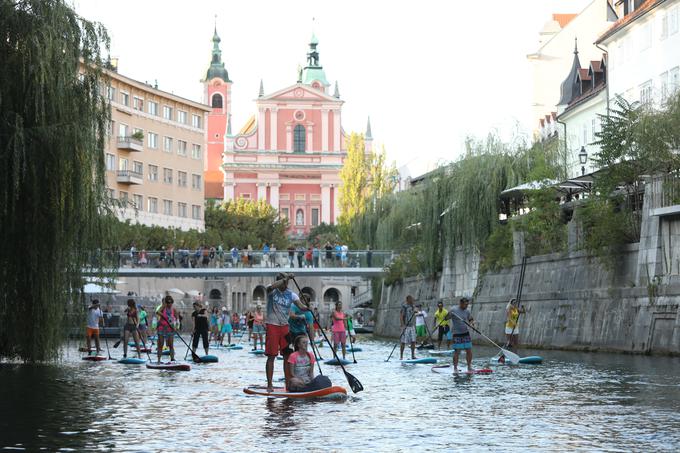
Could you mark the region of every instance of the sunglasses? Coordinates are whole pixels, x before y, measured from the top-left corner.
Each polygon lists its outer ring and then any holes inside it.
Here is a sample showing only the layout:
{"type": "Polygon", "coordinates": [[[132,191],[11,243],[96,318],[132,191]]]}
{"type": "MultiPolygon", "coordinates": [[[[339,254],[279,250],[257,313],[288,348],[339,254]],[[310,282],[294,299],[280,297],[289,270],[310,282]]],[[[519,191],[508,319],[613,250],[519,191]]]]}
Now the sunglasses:
{"type": "Polygon", "coordinates": [[[175,302],[171,301],[168,301],[165,303],[169,304],[173,304],[175,302]]]}

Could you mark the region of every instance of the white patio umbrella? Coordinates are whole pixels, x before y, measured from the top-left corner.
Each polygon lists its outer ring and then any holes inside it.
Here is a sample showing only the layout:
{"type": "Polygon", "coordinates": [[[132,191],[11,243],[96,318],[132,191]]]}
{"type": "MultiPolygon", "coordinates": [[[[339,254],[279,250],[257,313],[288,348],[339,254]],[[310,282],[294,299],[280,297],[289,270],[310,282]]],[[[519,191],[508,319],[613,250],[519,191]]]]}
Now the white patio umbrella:
{"type": "Polygon", "coordinates": [[[195,297],[199,296],[201,294],[200,291],[196,290],[188,290],[186,294],[190,296],[195,297]]]}
{"type": "Polygon", "coordinates": [[[182,295],[184,298],[184,296],[186,293],[185,291],[178,288],[172,288],[165,291],[168,293],[173,293],[182,295]]]}
{"type": "Polygon", "coordinates": [[[105,287],[94,283],[89,283],[83,286],[83,290],[85,294],[119,294],[120,291],[110,288],[105,287]]]}

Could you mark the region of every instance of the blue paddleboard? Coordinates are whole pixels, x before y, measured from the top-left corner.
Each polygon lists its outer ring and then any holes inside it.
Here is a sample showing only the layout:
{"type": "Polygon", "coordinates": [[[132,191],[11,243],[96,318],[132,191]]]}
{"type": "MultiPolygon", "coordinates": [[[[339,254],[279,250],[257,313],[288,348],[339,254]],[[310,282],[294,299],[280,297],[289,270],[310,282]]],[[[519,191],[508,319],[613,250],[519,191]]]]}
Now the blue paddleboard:
{"type": "Polygon", "coordinates": [[[204,356],[199,356],[201,360],[201,362],[195,362],[198,363],[217,363],[218,361],[218,357],[214,355],[202,355],[204,356]]]}
{"type": "Polygon", "coordinates": [[[414,359],[402,360],[401,363],[406,364],[433,364],[437,363],[437,359],[430,357],[426,357],[428,358],[420,358],[414,359]]]}
{"type": "Polygon", "coordinates": [[[345,351],[350,352],[361,352],[362,350],[362,348],[360,347],[350,347],[345,349],[347,350],[345,351]]]}
{"type": "Polygon", "coordinates": [[[128,357],[129,358],[125,358],[118,360],[118,363],[125,364],[142,364],[146,363],[146,360],[140,358],[136,358],[128,357]]]}
{"type": "Polygon", "coordinates": [[[353,362],[350,361],[345,359],[337,359],[334,358],[326,360],[323,362],[328,365],[340,365],[338,364],[347,365],[353,362]]]}
{"type": "Polygon", "coordinates": [[[519,363],[522,364],[538,364],[542,363],[543,359],[541,356],[526,356],[528,357],[524,357],[520,358],[519,363]]]}
{"type": "Polygon", "coordinates": [[[252,350],[248,352],[255,355],[263,355],[265,351],[260,349],[256,350],[252,350]]]}

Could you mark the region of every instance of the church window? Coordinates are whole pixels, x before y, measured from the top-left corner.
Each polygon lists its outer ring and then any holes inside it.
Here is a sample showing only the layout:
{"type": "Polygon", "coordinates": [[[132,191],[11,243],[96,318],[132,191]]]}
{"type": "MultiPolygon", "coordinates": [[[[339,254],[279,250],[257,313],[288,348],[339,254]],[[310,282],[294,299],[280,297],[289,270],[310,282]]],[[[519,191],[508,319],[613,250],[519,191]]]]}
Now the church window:
{"type": "Polygon", "coordinates": [[[305,152],[306,144],[306,134],[305,127],[299,124],[294,127],[294,135],[293,148],[294,152],[305,152]]]}
{"type": "Polygon", "coordinates": [[[223,102],[222,95],[218,93],[214,93],[212,97],[212,101],[211,104],[212,108],[222,108],[223,106],[223,102]]]}

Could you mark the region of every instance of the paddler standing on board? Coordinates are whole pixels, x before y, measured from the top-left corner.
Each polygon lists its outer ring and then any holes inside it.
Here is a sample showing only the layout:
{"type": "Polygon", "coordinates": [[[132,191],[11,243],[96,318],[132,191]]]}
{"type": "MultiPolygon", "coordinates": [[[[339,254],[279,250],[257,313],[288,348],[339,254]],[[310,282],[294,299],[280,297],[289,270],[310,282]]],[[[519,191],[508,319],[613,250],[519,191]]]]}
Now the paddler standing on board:
{"type": "Polygon", "coordinates": [[[441,350],[441,344],[443,339],[446,339],[447,345],[447,349],[450,349],[451,343],[450,322],[445,318],[448,314],[448,310],[445,309],[442,301],[438,301],[437,309],[434,313],[434,319],[435,323],[434,328],[436,328],[438,341],[438,349],[441,350]]]}
{"type": "Polygon", "coordinates": [[[520,314],[524,314],[526,312],[524,306],[518,307],[518,301],[513,297],[508,303],[506,307],[506,316],[505,331],[508,349],[511,351],[516,351],[518,342],[519,329],[518,322],[520,314]]]}
{"type": "Polygon", "coordinates": [[[454,373],[458,372],[459,355],[461,350],[465,350],[466,354],[466,359],[468,371],[472,371],[472,346],[470,334],[468,329],[468,325],[473,326],[474,321],[468,308],[469,300],[465,296],[459,300],[459,306],[451,308],[445,318],[452,321],[452,330],[453,346],[454,352],[453,357],[454,373]]]}
{"type": "Polygon", "coordinates": [[[88,355],[92,352],[91,348],[92,346],[91,339],[94,338],[96,349],[96,354],[98,354],[102,351],[100,347],[99,328],[101,323],[103,325],[103,314],[100,308],[100,304],[99,300],[95,299],[91,301],[91,305],[88,309],[86,339],[88,355]]]}
{"type": "Polygon", "coordinates": [[[415,354],[416,340],[416,329],[414,323],[415,309],[413,303],[414,301],[412,296],[408,295],[406,298],[406,302],[402,307],[400,313],[400,325],[403,330],[400,340],[400,360],[403,360],[403,356],[406,344],[410,344],[411,354],[411,359],[415,360],[416,358],[415,354]]]}
{"type": "Polygon", "coordinates": [[[284,371],[287,383],[289,380],[287,362],[289,355],[293,352],[289,345],[293,342],[289,332],[289,319],[292,305],[294,304],[303,312],[309,310],[308,306],[300,300],[299,296],[287,287],[288,281],[295,276],[291,273],[277,273],[276,281],[267,287],[266,326],[265,354],[267,358],[266,366],[267,390],[270,394],[273,390],[273,380],[274,362],[280,351],[284,359],[284,371]]]}

